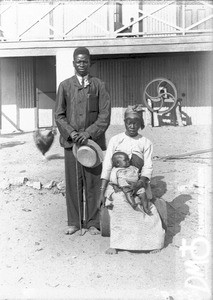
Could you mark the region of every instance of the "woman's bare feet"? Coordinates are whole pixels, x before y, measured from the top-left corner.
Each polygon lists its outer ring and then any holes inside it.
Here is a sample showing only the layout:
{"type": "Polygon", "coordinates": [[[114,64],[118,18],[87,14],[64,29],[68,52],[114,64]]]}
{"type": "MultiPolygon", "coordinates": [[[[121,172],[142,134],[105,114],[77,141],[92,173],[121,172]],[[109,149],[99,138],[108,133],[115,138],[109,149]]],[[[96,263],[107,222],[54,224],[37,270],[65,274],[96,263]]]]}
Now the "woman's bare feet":
{"type": "Polygon", "coordinates": [[[107,254],[114,255],[112,254],[117,254],[118,253],[117,249],[113,248],[110,248],[106,250],[105,253],[107,254]]]}
{"type": "Polygon", "coordinates": [[[75,232],[79,230],[80,229],[76,226],[69,226],[65,233],[67,235],[71,235],[75,233],[75,232]]]}
{"type": "Polygon", "coordinates": [[[88,229],[88,230],[91,235],[95,235],[100,234],[100,232],[96,227],[92,226],[88,229]]]}

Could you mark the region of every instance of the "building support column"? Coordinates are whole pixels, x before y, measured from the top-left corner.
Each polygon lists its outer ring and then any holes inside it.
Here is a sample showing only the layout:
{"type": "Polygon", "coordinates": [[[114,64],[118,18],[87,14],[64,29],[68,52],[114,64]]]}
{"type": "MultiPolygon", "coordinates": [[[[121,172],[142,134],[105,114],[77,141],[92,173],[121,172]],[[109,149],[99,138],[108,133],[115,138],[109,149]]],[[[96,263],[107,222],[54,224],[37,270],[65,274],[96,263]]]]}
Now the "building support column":
{"type": "Polygon", "coordinates": [[[112,37],[114,33],[114,4],[112,0],[109,0],[108,3],[107,8],[107,12],[108,16],[107,21],[108,25],[107,23],[107,28],[109,32],[109,37],[112,37]]]}
{"type": "Polygon", "coordinates": [[[2,77],[1,73],[2,75],[1,70],[1,59],[0,61],[0,133],[1,135],[2,123],[2,93],[1,80],[1,75],[2,77]]]}
{"type": "Polygon", "coordinates": [[[56,82],[57,86],[56,88],[58,89],[59,84],[64,80],[74,75],[73,58],[74,47],[73,49],[65,50],[61,50],[57,52],[56,57],[56,82]]]}

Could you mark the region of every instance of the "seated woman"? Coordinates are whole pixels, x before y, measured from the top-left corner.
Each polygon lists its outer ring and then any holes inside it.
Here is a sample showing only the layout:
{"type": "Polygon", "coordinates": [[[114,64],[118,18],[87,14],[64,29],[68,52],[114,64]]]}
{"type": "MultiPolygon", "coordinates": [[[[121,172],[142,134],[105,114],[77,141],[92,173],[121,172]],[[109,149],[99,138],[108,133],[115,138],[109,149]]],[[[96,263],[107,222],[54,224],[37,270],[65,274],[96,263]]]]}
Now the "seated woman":
{"type": "MultiPolygon", "coordinates": [[[[119,250],[147,251],[158,250],[162,249],[164,245],[165,231],[162,226],[162,222],[159,214],[155,206],[150,200],[149,207],[151,214],[143,213],[140,211],[132,209],[132,208],[126,200],[125,192],[119,191],[112,194],[113,200],[113,208],[109,210],[110,218],[110,248],[105,252],[108,254],[115,254],[119,250]]],[[[112,157],[115,152],[120,151],[127,153],[131,161],[133,156],[136,157],[135,164],[140,170],[140,176],[137,182],[130,183],[135,195],[141,187],[147,189],[150,181],[153,169],[152,160],[153,145],[150,140],[138,133],[139,129],[144,127],[143,117],[136,107],[130,107],[125,111],[124,120],[126,130],[110,139],[105,155],[101,177],[100,207],[105,201],[105,192],[109,181],[112,168],[112,157]]]]}

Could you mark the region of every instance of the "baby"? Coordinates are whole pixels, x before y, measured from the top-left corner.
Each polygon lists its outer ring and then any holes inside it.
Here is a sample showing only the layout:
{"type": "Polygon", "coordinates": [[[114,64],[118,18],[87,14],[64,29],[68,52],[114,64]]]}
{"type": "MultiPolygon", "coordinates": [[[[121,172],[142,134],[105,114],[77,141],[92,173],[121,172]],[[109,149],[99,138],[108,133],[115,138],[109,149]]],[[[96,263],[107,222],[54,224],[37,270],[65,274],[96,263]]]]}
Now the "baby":
{"type": "Polygon", "coordinates": [[[145,213],[150,214],[149,204],[148,199],[151,199],[152,197],[149,192],[144,189],[146,188],[141,188],[137,191],[136,196],[133,196],[133,191],[131,188],[131,183],[137,182],[139,178],[139,169],[131,164],[131,162],[127,154],[124,152],[119,151],[114,153],[112,157],[112,165],[113,167],[111,171],[110,177],[110,181],[107,188],[105,193],[106,199],[105,207],[106,206],[109,208],[113,206],[112,199],[111,195],[115,192],[121,191],[125,194],[127,202],[136,210],[141,210],[141,204],[145,213]]]}

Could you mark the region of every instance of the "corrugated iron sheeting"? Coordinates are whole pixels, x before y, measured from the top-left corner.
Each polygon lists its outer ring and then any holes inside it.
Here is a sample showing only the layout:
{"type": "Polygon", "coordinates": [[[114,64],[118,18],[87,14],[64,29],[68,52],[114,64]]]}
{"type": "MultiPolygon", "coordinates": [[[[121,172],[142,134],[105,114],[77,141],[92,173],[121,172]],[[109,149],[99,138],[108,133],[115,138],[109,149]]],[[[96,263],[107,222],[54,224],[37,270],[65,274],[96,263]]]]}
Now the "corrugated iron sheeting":
{"type": "Polygon", "coordinates": [[[134,58],[106,59],[100,60],[96,62],[96,75],[103,79],[107,83],[112,99],[112,107],[126,107],[126,106],[138,103],[143,103],[143,93],[147,84],[154,79],[161,77],[168,79],[176,86],[178,98],[182,98],[184,106],[202,106],[211,105],[211,101],[212,91],[211,92],[212,78],[211,71],[212,59],[210,53],[179,53],[175,54],[155,55],[144,57],[134,58]]]}
{"type": "Polygon", "coordinates": [[[141,70],[137,67],[138,61],[137,59],[108,59],[97,62],[97,75],[104,80],[109,88],[112,100],[112,107],[124,107],[130,104],[141,101],[140,91],[138,87],[140,86],[140,77],[141,70]]]}
{"type": "Polygon", "coordinates": [[[18,92],[18,96],[19,108],[30,108],[34,107],[35,100],[34,87],[34,79],[33,62],[33,58],[28,57],[26,58],[18,58],[18,64],[17,62],[18,69],[17,84],[18,92]]]}

